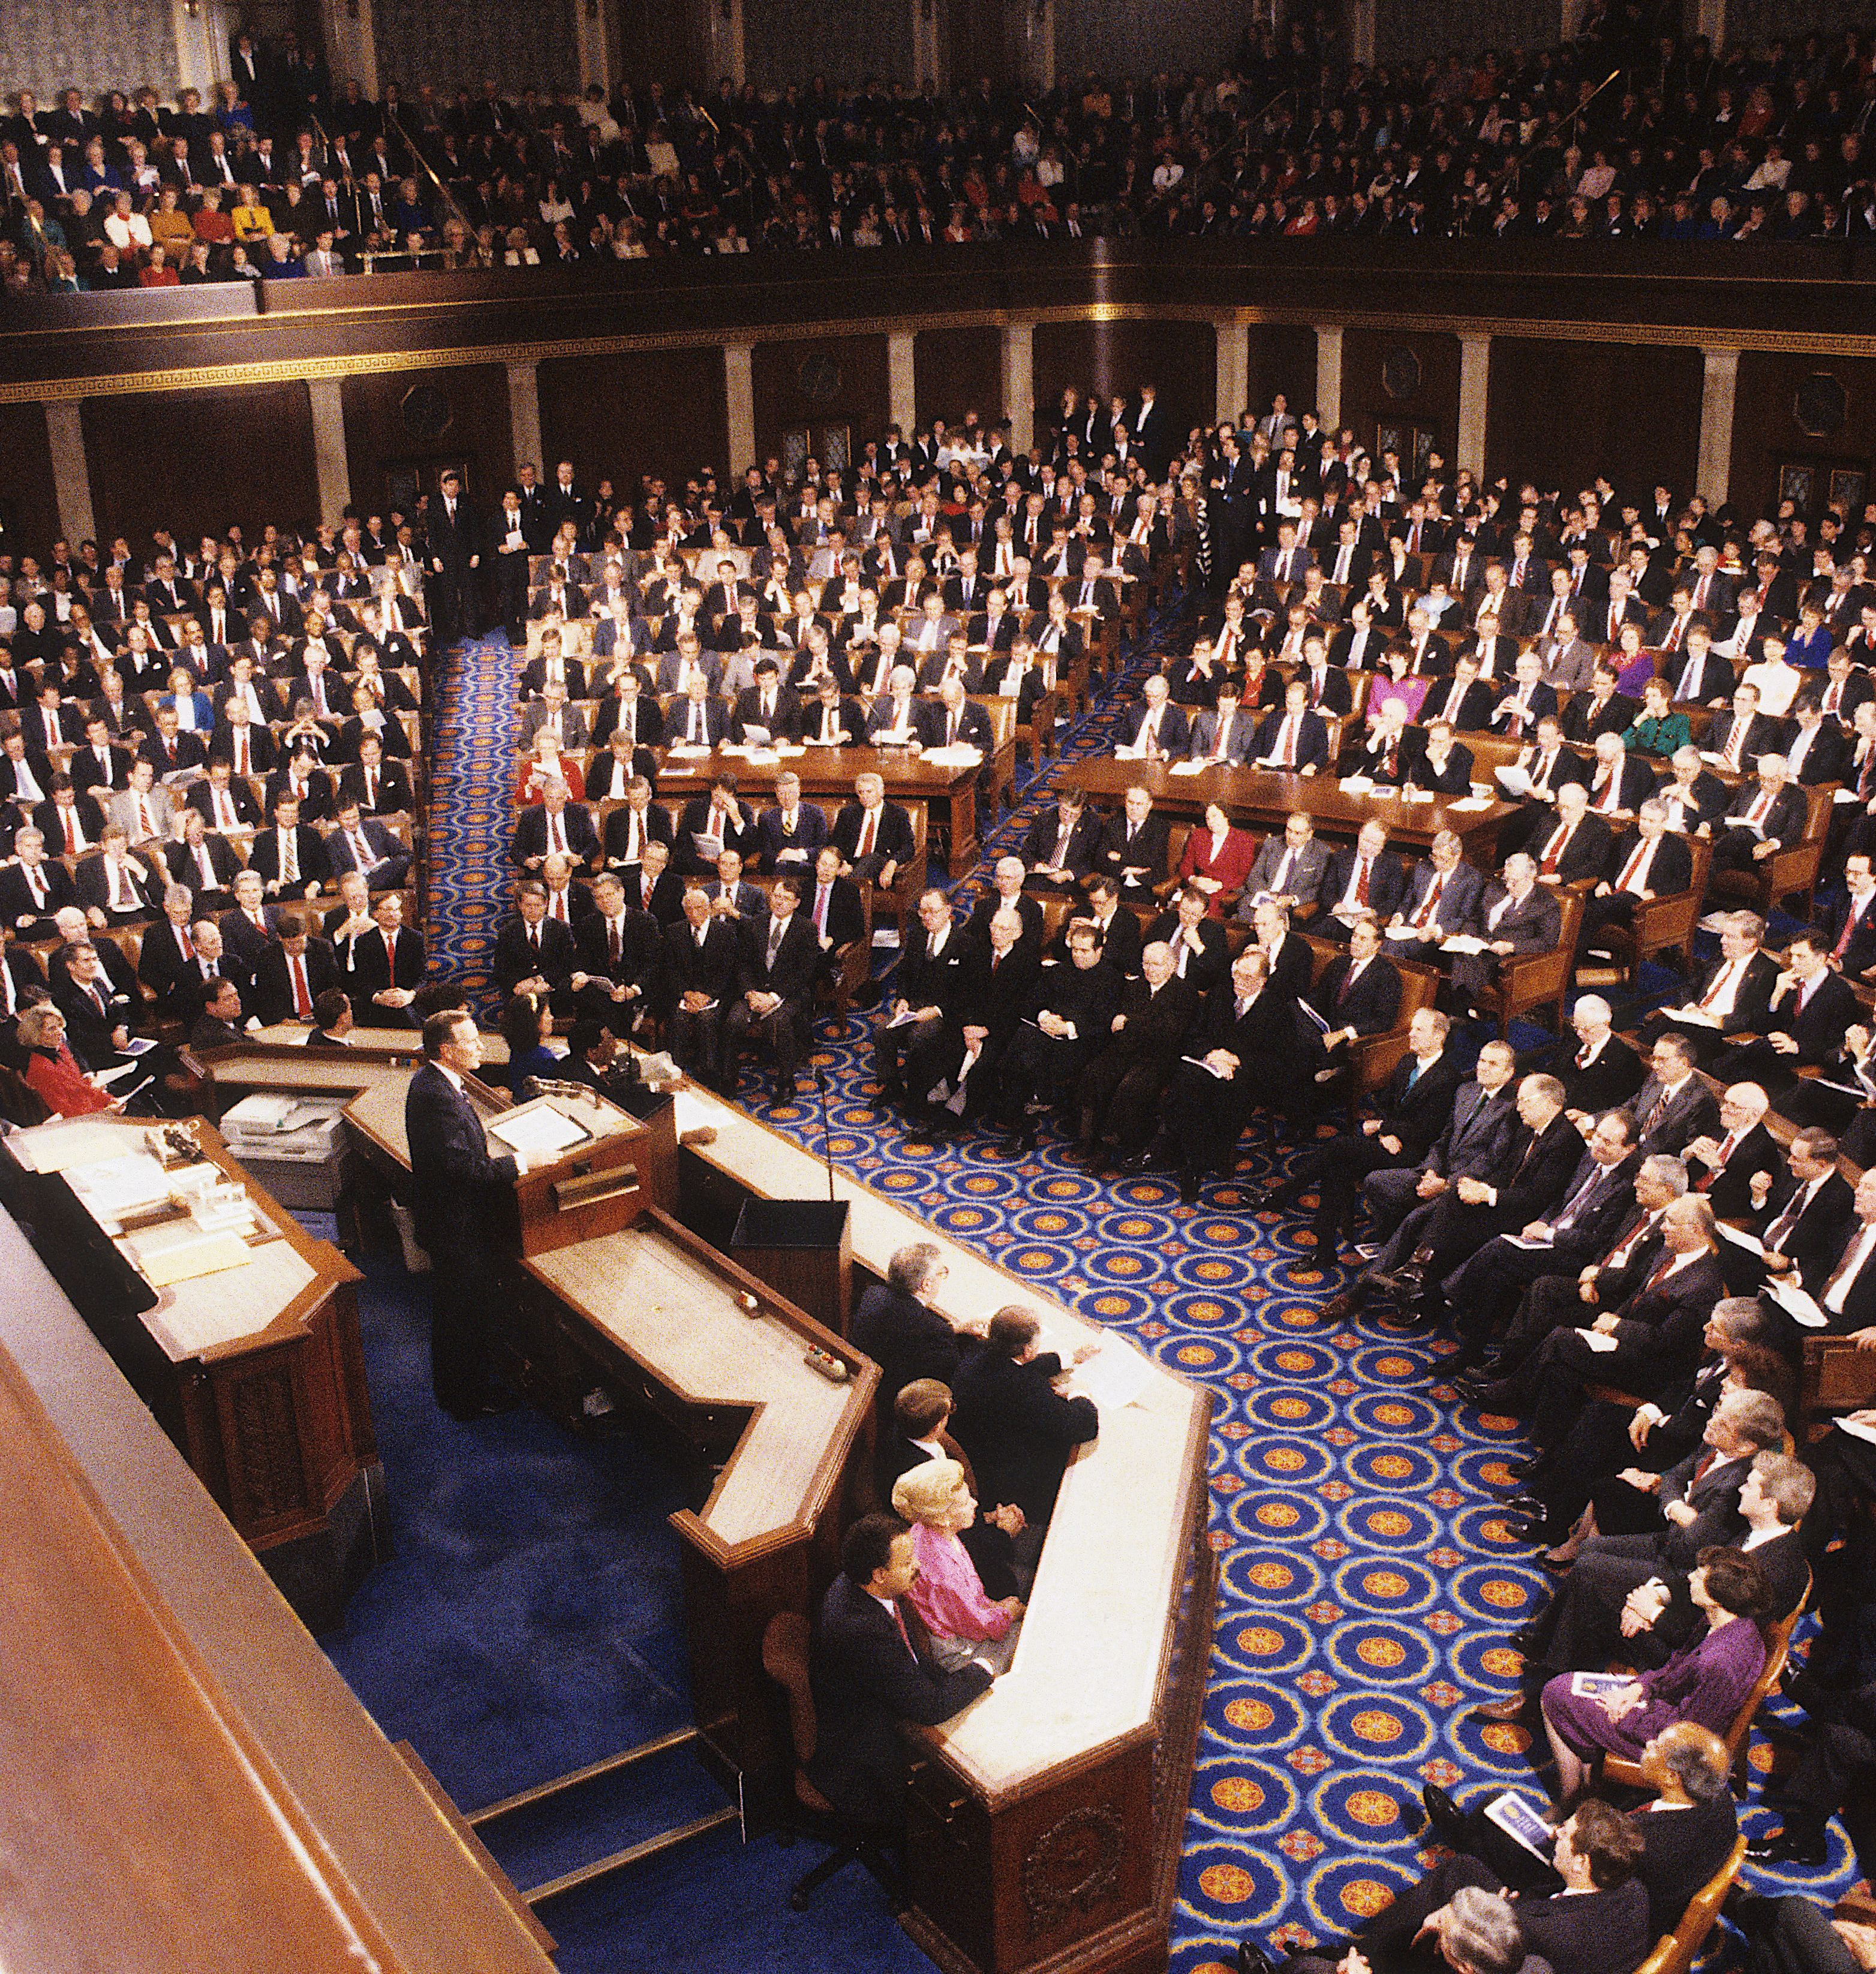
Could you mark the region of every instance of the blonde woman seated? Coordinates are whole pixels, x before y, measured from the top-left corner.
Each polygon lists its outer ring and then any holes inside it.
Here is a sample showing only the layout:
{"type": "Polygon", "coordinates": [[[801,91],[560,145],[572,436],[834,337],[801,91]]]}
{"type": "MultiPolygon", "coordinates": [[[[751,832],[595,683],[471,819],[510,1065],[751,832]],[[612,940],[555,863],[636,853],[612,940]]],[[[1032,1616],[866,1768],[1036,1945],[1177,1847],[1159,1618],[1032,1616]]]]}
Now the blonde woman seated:
{"type": "Polygon", "coordinates": [[[999,1675],[1007,1670],[1018,1636],[1023,1600],[1013,1595],[995,1602],[986,1597],[979,1574],[959,1536],[975,1520],[977,1505],[958,1462],[943,1458],[928,1461],[900,1476],[892,1489],[892,1507],[910,1525],[918,1575],[907,1595],[929,1632],[933,1658],[947,1671],[979,1658],[999,1675]]]}
{"type": "Polygon", "coordinates": [[[557,777],[566,782],[570,799],[582,802],[585,798],[584,775],[578,757],[563,752],[551,730],[543,726],[534,733],[530,759],[523,770],[517,800],[523,804],[541,800],[543,784],[557,777]]]}

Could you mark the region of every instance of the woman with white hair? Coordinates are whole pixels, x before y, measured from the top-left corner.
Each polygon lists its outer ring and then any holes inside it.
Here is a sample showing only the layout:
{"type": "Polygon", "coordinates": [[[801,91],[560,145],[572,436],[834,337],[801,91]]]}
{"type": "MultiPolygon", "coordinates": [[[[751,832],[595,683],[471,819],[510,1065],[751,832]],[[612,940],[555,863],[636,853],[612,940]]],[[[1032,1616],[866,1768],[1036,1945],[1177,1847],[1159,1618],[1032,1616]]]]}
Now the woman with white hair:
{"type": "Polygon", "coordinates": [[[976,1519],[977,1505],[958,1461],[930,1460],[901,1475],[892,1487],[892,1507],[910,1524],[918,1574],[907,1595],[930,1633],[933,1654],[942,1667],[951,1671],[977,1658],[999,1675],[1008,1668],[1018,1636],[1023,1602],[1014,1595],[995,1602],[986,1596],[976,1566],[959,1538],[976,1519]]]}

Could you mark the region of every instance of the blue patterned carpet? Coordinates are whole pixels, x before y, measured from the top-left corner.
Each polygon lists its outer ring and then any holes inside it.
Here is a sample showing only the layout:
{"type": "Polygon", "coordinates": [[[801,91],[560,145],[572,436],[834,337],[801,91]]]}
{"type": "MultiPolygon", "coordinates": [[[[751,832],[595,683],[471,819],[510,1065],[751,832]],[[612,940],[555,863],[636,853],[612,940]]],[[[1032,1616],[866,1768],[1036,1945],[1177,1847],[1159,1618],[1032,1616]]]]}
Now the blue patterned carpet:
{"type": "MultiPolygon", "coordinates": [[[[1517,1665],[1501,1641],[1544,1593],[1547,1579],[1507,1533],[1495,1503],[1510,1461],[1526,1450],[1514,1421],[1482,1417],[1438,1381],[1450,1338],[1392,1333],[1379,1320],[1332,1325],[1320,1307],[1343,1278],[1314,1253],[1305,1216],[1248,1211],[1245,1189],[1269,1182],[1279,1155],[1248,1141],[1236,1172],[1189,1207],[1168,1179],[1095,1179],[1065,1163],[1054,1138],[1019,1159],[992,1154],[986,1140],[937,1149],[872,1109],[871,1023],[857,1015],[817,1028],[815,1060],[829,1077],[835,1158],[846,1171],[1210,1387],[1216,1402],[1209,1462],[1222,1583],[1215,1652],[1173,1931],[1172,1966],[1182,1974],[1220,1972],[1246,1930],[1301,1944],[1347,1930],[1430,1862],[1418,1795],[1430,1779],[1466,1802],[1489,1785],[1533,1782],[1523,1730],[1471,1720],[1470,1707],[1507,1692],[1517,1665]]],[[[506,897],[507,751],[513,701],[507,651],[497,643],[457,654],[439,698],[431,944],[484,996],[486,953],[506,897]]],[[[744,1100],[774,1125],[820,1136],[807,1106],[771,1107],[750,1079],[744,1100]]],[[[1035,811],[1025,780],[1018,815],[993,835],[966,898],[1035,811]]],[[[1111,746],[1110,716],[1098,708],[1070,737],[1068,759],[1111,746]]],[[[1831,1868],[1791,1882],[1821,1892],[1851,1877],[1842,1835],[1833,1828],[1831,1868]]],[[[838,1943],[841,1966],[879,1965],[864,1934],[838,1943]]],[[[1152,662],[1153,638],[1128,655],[1132,676],[1152,662]]],[[[1755,1798],[1748,1828],[1771,1827],[1755,1798]]]]}

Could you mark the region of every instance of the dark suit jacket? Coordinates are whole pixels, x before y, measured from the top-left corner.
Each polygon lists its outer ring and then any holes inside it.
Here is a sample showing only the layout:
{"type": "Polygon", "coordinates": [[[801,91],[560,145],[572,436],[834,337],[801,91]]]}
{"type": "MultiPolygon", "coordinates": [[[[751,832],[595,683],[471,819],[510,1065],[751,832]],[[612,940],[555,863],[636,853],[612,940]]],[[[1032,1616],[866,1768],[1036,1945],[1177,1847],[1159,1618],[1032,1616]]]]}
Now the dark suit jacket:
{"type": "MultiPolygon", "coordinates": [[[[1320,714],[1307,710],[1301,716],[1297,729],[1294,766],[1298,771],[1307,767],[1325,768],[1330,764],[1329,734],[1326,723],[1320,714]]],[[[1258,726],[1251,744],[1251,758],[1258,760],[1274,756],[1280,744],[1287,713],[1280,709],[1268,713],[1258,726]]]]}
{"type": "MultiPolygon", "coordinates": [[[[271,946],[263,957],[254,980],[254,1005],[248,1011],[258,1014],[264,1025],[271,1025],[294,1019],[294,995],[284,947],[277,944],[271,946]]],[[[308,939],[304,958],[309,995],[314,1001],[327,989],[342,984],[332,949],[323,939],[308,939]]]]}
{"type": "Polygon", "coordinates": [[[1065,1466],[1074,1446],[1094,1440],[1100,1429],[1097,1408],[1087,1397],[1065,1398],[1050,1382],[1061,1366],[1051,1353],[1022,1365],[986,1346],[965,1361],[953,1383],[955,1405],[950,1428],[969,1454],[988,1499],[1021,1506],[1027,1519],[1041,1526],[1051,1514],[1065,1466]]]}
{"type": "Polygon", "coordinates": [[[917,934],[909,933],[901,951],[895,982],[895,997],[907,1008],[939,1007],[949,1021],[960,1025],[969,1018],[965,1011],[966,989],[984,953],[984,944],[970,935],[965,926],[954,922],[947,934],[943,949],[935,960],[928,957],[928,936],[921,926],[917,934]]]}
{"type": "Polygon", "coordinates": [[[1644,1158],[1658,1153],[1680,1154],[1690,1140],[1718,1130],[1717,1101],[1697,1074],[1691,1076],[1664,1110],[1655,1115],[1664,1093],[1660,1080],[1651,1073],[1630,1106],[1641,1134],[1637,1149],[1644,1158]]]}
{"type": "MultiPolygon", "coordinates": [[[[311,825],[302,823],[296,826],[295,851],[299,873],[292,888],[303,895],[307,885],[324,882],[331,874],[323,838],[311,825]]],[[[271,825],[257,833],[250,857],[250,867],[269,883],[275,883],[280,879],[280,842],[277,828],[271,825]]]]}
{"type": "MultiPolygon", "coordinates": [[[[1789,848],[1801,838],[1807,818],[1808,801],[1802,789],[1787,782],[1774,798],[1763,824],[1763,838],[1789,848]]],[[[1723,827],[1730,828],[1736,819],[1743,819],[1763,793],[1755,778],[1737,789],[1727,808],[1723,827]]]]}
{"type": "Polygon", "coordinates": [[[1556,946],[1560,931],[1561,908],[1555,894],[1541,884],[1534,887],[1521,903],[1508,907],[1493,926],[1490,917],[1496,905],[1509,894],[1496,880],[1487,884],[1479,910],[1480,936],[1488,941],[1506,940],[1513,943],[1517,954],[1550,951],[1556,946]]]}
{"type": "Polygon", "coordinates": [[[770,923],[741,926],[742,951],[737,991],[774,992],[799,1012],[805,1008],[814,989],[819,950],[813,926],[805,907],[796,910],[787,924],[772,965],[766,950],[772,926],[770,923]]]}
{"type": "Polygon", "coordinates": [[[665,926],[663,937],[664,987],[667,1002],[674,1006],[685,992],[697,992],[708,995],[724,1008],[736,992],[740,947],[736,929],[723,919],[710,920],[701,949],[687,919],[665,926]]]}
{"type": "MultiPolygon", "coordinates": [[[[1400,858],[1385,850],[1374,861],[1369,874],[1369,901],[1383,927],[1399,909],[1407,888],[1406,868],[1400,858]]],[[[1330,861],[1319,896],[1325,913],[1330,913],[1344,897],[1354,876],[1359,852],[1355,845],[1336,850],[1330,861]]]]}
{"type": "Polygon", "coordinates": [[[1593,1359],[1611,1381],[1645,1397],[1687,1376],[1698,1359],[1706,1321],[1716,1302],[1727,1293],[1717,1256],[1710,1254],[1699,1257],[1655,1286],[1643,1282],[1617,1310],[1617,1352],[1593,1359]]]}
{"type": "MultiPolygon", "coordinates": [[[[972,1340],[961,1337],[945,1318],[918,1300],[882,1283],[871,1287],[862,1294],[853,1319],[850,1338],[854,1346],[881,1366],[878,1403],[881,1418],[890,1420],[897,1394],[907,1384],[921,1378],[934,1378],[955,1389],[965,1353],[977,1349],[972,1340]]],[[[1007,1502],[1016,1497],[1005,1494],[987,1498],[1007,1502]]]]}
{"type": "MultiPolygon", "coordinates": [[[[540,858],[546,854],[547,815],[544,807],[536,803],[524,809],[516,822],[510,857],[517,867],[526,869],[530,858],[540,858]]],[[[596,861],[600,848],[590,813],[583,805],[569,802],[562,814],[562,821],[566,841],[576,860],[589,864],[596,861]]]]}
{"type": "Polygon", "coordinates": [[[513,994],[518,982],[539,975],[556,989],[566,987],[577,962],[577,951],[570,928],[551,916],[540,922],[540,953],[536,956],[523,920],[517,915],[507,917],[498,930],[490,963],[503,997],[513,994]]]}
{"type": "MultiPolygon", "coordinates": [[[[1765,1031],[1772,995],[1779,972],[1776,963],[1763,951],[1753,954],[1735,993],[1732,1012],[1723,1021],[1724,1031],[1731,1035],[1748,1031],[1765,1031]]],[[[1688,996],[1688,1001],[1697,1003],[1710,989],[1727,962],[1722,957],[1705,972],[1688,996]]]]}
{"type": "MultiPolygon", "coordinates": [[[[1431,923],[1450,933],[1474,932],[1485,880],[1478,869],[1462,861],[1446,877],[1431,923]]],[[[1411,921],[1423,904],[1439,874],[1428,860],[1415,864],[1409,880],[1406,893],[1398,909],[1402,918],[1411,921]]]]}
{"type": "Polygon", "coordinates": [[[1514,1083],[1492,1094],[1474,1081],[1461,1085],[1439,1136],[1418,1161],[1416,1170],[1451,1179],[1464,1176],[1485,1177],[1500,1167],[1519,1122],[1511,1093],[1514,1083]]]}
{"type": "MultiPolygon", "coordinates": [[[[1664,831],[1646,874],[1647,888],[1659,897],[1673,896],[1687,889],[1692,877],[1692,854],[1684,838],[1671,831],[1664,831]]],[[[1613,885],[1621,877],[1632,853],[1642,841],[1638,830],[1632,828],[1624,833],[1611,847],[1600,877],[1613,885]]]]}
{"type": "Polygon", "coordinates": [[[1451,1051],[1445,1049],[1409,1085],[1418,1060],[1409,1051],[1392,1072],[1379,1106],[1382,1134],[1402,1140],[1401,1163],[1412,1164],[1421,1159],[1451,1121],[1463,1073],[1451,1051]]]}
{"type": "Polygon", "coordinates": [[[427,1063],[415,1072],[406,1094],[405,1122],[411,1155],[413,1208],[419,1241],[433,1254],[454,1249],[471,1258],[480,1254],[496,1189],[512,1184],[517,1176],[512,1156],[490,1157],[483,1127],[466,1095],[455,1089],[441,1067],[427,1063]]]}
{"type": "Polygon", "coordinates": [[[1594,1115],[1630,1102],[1642,1084],[1645,1073],[1635,1050],[1612,1033],[1589,1067],[1579,1067],[1577,1059],[1581,1047],[1573,1036],[1560,1041],[1546,1067],[1564,1084],[1566,1108],[1594,1115]]]}
{"type": "Polygon", "coordinates": [[[1353,964],[1351,956],[1343,955],[1331,962],[1307,998],[1331,1029],[1351,1028],[1361,1035],[1381,1033],[1392,1028],[1398,1017],[1401,990],[1400,976],[1396,968],[1383,957],[1376,956],[1344,995],[1343,988],[1353,964]]]}
{"type": "MultiPolygon", "coordinates": [[[[1093,872],[1104,827],[1103,817],[1091,807],[1081,809],[1071,831],[1064,866],[1078,880],[1093,872]]],[[[1052,805],[1029,825],[1018,853],[1028,868],[1054,857],[1061,830],[1058,810],[1052,805]]]]}
{"type": "Polygon", "coordinates": [[[988,1687],[992,1675],[974,1663],[949,1674],[942,1671],[929,1658],[916,1656],[881,1604],[843,1574],[836,1578],[822,1599],[812,1661],[818,1742],[807,1772],[816,1787],[845,1814],[872,1825],[897,1825],[904,1820],[907,1755],[897,1723],[907,1721],[932,1725],[948,1719],[988,1687]]]}
{"type": "MultiPolygon", "coordinates": [[[[1840,1173],[1833,1172],[1826,1177],[1789,1232],[1780,1240],[1779,1250],[1792,1261],[1807,1284],[1821,1287],[1840,1259],[1854,1223],[1853,1191],[1840,1173]]],[[[1797,1184],[1787,1176],[1782,1184],[1776,1180],[1763,1211],[1750,1216],[1749,1230],[1762,1239],[1778,1221],[1798,1190],[1797,1184]]]]}
{"type": "Polygon", "coordinates": [[[1760,1024],[1766,1033],[1788,1033],[1798,1044],[1798,1055],[1785,1060],[1796,1064],[1818,1067],[1833,1059],[1842,1046],[1846,1028],[1863,1019],[1860,1004],[1848,980],[1836,972],[1826,972],[1817,982],[1805,1006],[1799,1007],[1801,989],[1796,981],[1785,995],[1773,999],[1760,1024]]]}
{"type": "Polygon", "coordinates": [[[1610,838],[1608,825],[1595,815],[1586,815],[1560,851],[1554,872],[1545,872],[1544,864],[1563,825],[1561,817],[1550,827],[1533,833],[1529,844],[1530,854],[1539,863],[1540,874],[1553,875],[1559,883],[1568,884],[1582,879],[1598,879],[1602,876],[1609,851],[1610,838]]]}
{"type": "MultiPolygon", "coordinates": [[[[874,853],[885,861],[903,865],[915,852],[916,840],[909,812],[901,805],[889,800],[882,802],[874,842],[874,853]]],[[[845,859],[850,861],[857,853],[865,814],[861,805],[856,800],[843,805],[835,818],[831,839],[845,859]]]]}

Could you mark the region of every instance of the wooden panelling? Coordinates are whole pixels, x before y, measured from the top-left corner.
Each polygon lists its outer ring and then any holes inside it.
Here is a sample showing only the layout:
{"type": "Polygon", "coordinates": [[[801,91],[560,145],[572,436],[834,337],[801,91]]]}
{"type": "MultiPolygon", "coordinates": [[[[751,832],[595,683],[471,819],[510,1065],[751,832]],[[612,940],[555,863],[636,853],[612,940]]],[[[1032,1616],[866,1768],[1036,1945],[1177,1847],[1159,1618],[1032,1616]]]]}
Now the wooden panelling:
{"type": "Polygon", "coordinates": [[[1216,339],[1210,323],[1127,320],[1107,323],[1051,323],[1038,324],[1034,333],[1034,387],[1038,431],[1058,405],[1062,390],[1070,384],[1097,389],[1104,397],[1132,392],[1141,382],[1153,379],[1176,432],[1213,418],[1216,408],[1216,339]]]}
{"type": "Polygon", "coordinates": [[[1458,336],[1431,333],[1401,334],[1389,331],[1350,329],[1344,333],[1341,423],[1353,428],[1360,444],[1373,447],[1379,425],[1432,431],[1450,466],[1456,438],[1458,406],[1460,352],[1458,336]],[[1417,387],[1404,397],[1392,396],[1383,384],[1383,373],[1391,352],[1402,347],[1411,352],[1420,366],[1417,387]]]}
{"type": "Polygon", "coordinates": [[[1703,385],[1703,362],[1698,349],[1643,348],[1632,345],[1496,338],[1490,354],[1485,464],[1488,475],[1534,479],[1542,490],[1573,495],[1605,473],[1619,490],[1643,497],[1658,480],[1681,498],[1695,490],[1703,385]]]}
{"type": "MultiPolygon", "coordinates": [[[[828,336],[757,345],[753,354],[753,416],[756,448],[764,458],[783,457],[785,435],[792,431],[819,432],[828,427],[846,425],[854,451],[883,431],[890,417],[887,341],[884,335],[828,336]]],[[[729,463],[737,471],[748,462],[729,463]]]]}
{"type": "Polygon", "coordinates": [[[537,366],[544,479],[551,483],[556,461],[572,459],[578,480],[590,489],[602,477],[610,477],[620,501],[635,499],[639,477],[649,474],[678,487],[703,466],[714,466],[720,477],[747,463],[728,461],[723,361],[718,349],[697,348],[651,352],[631,352],[550,359],[537,366]]]}
{"type": "MultiPolygon", "coordinates": [[[[1278,324],[1251,325],[1247,336],[1247,391],[1250,408],[1255,415],[1268,410],[1276,392],[1284,392],[1292,412],[1297,412],[1317,403],[1317,338],[1314,329],[1278,324]]],[[[1235,415],[1244,407],[1219,405],[1215,413],[1218,420],[1235,415]]]]}
{"type": "Polygon", "coordinates": [[[427,490],[434,490],[436,474],[444,463],[461,467],[471,498],[484,510],[493,510],[513,471],[508,387],[505,366],[490,363],[451,368],[366,373],[346,378],[342,385],[344,431],[353,502],[364,512],[383,511],[400,477],[415,471],[427,490]]]}
{"type": "Polygon", "coordinates": [[[320,518],[310,399],[303,382],[250,385],[185,393],[131,394],[84,401],[82,421],[95,519],[102,544],[121,534],[138,546],[159,523],[185,543],[239,524],[254,540],[264,524],[310,528],[320,518]]]}
{"type": "Polygon", "coordinates": [[[1002,332],[993,326],[925,330],[917,335],[914,345],[916,416],[922,426],[938,416],[956,424],[969,410],[976,409],[987,425],[1000,418],[1004,410],[1001,355],[1002,332]]]}
{"type": "MultiPolygon", "coordinates": [[[[1855,468],[1869,476],[1876,457],[1876,360],[1750,351],[1742,353],[1738,370],[1730,498],[1743,516],[1773,511],[1779,495],[1780,464],[1812,462],[1816,509],[1829,499],[1832,467],[1855,468]],[[1844,422],[1838,431],[1814,438],[1802,428],[1793,410],[1797,394],[1813,377],[1833,379],[1844,393],[1844,422]]],[[[1876,497],[1876,487],[1866,479],[1865,498],[1876,497]]]]}
{"type": "Polygon", "coordinates": [[[0,480],[0,526],[16,560],[22,552],[38,555],[43,563],[45,549],[61,531],[44,410],[30,403],[0,405],[0,456],[7,462],[3,480],[0,480]]]}

